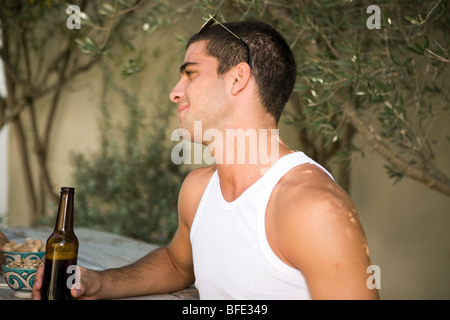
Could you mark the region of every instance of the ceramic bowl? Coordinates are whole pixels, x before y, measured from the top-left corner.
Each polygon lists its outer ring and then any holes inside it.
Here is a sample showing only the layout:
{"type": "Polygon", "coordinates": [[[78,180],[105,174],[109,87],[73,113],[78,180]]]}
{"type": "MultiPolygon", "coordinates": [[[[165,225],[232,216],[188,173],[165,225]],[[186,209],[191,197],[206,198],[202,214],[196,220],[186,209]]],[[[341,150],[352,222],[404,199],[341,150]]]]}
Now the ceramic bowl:
{"type": "Polygon", "coordinates": [[[5,259],[5,264],[8,264],[14,261],[17,261],[22,259],[33,260],[38,260],[36,259],[44,260],[45,251],[35,252],[29,252],[3,251],[3,255],[5,259]]]}
{"type": "Polygon", "coordinates": [[[5,264],[2,266],[3,274],[5,278],[6,282],[11,289],[15,291],[14,296],[18,298],[31,298],[31,293],[34,282],[37,269],[35,268],[31,269],[25,268],[12,268],[5,264]]]}

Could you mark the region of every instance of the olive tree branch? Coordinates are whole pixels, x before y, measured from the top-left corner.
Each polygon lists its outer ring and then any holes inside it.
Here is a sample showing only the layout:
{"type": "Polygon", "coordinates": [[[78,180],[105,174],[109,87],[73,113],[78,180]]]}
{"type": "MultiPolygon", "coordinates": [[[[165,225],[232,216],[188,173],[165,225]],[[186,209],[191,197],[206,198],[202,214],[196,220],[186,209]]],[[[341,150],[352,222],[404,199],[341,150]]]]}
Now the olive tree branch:
{"type": "Polygon", "coordinates": [[[432,189],[450,197],[450,179],[437,169],[436,167],[433,173],[421,167],[410,164],[401,157],[393,152],[391,149],[376,132],[374,128],[366,123],[358,114],[352,103],[349,101],[344,101],[342,104],[345,115],[347,118],[357,130],[384,159],[403,175],[423,183],[432,189]]]}

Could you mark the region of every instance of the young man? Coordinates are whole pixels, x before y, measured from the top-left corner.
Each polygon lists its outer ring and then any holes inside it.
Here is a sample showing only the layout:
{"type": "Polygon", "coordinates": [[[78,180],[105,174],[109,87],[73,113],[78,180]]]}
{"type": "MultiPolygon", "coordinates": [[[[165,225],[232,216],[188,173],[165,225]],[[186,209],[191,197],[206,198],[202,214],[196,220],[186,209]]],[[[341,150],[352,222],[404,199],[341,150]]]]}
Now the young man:
{"type": "MultiPolygon", "coordinates": [[[[197,142],[207,145],[216,161],[214,166],[194,170],[186,177],[179,194],[179,226],[170,244],[150,253],[131,265],[99,272],[81,269],[81,289],[71,291],[75,297],[90,299],[113,298],[178,291],[194,283],[202,299],[377,299],[377,292],[367,287],[367,269],[370,264],[367,242],[352,201],[323,168],[300,152],[294,152],[284,145],[276,133],[277,123],[293,88],[296,75],[296,67],[292,52],[279,33],[269,26],[258,22],[233,23],[209,25],[191,38],[188,44],[184,61],[180,69],[181,78],[170,94],[170,99],[178,105],[179,131],[196,138],[194,130],[199,121],[204,133],[197,142]],[[255,134],[256,140],[235,144],[240,135],[230,133],[243,132],[255,134]]],[[[42,268],[38,273],[33,291],[34,298],[40,298],[39,289],[42,283],[42,268]]]]}

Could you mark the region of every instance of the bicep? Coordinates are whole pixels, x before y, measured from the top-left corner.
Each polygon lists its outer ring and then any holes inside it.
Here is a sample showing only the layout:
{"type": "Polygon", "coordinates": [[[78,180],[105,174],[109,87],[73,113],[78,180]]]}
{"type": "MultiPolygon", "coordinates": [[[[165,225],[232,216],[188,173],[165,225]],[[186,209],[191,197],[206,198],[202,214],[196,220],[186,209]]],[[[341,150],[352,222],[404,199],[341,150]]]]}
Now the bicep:
{"type": "Polygon", "coordinates": [[[189,231],[186,226],[180,225],[179,226],[173,237],[171,242],[167,245],[167,250],[169,257],[177,271],[180,276],[184,279],[187,284],[191,284],[194,278],[193,267],[192,254],[192,250],[189,237],[189,231]]]}
{"type": "Polygon", "coordinates": [[[184,183],[180,191],[178,202],[178,227],[171,241],[167,246],[167,251],[170,259],[180,275],[187,281],[193,282],[193,271],[192,250],[190,240],[190,230],[191,220],[190,216],[191,214],[190,210],[192,210],[189,206],[189,196],[186,192],[186,187],[184,183]]]}
{"type": "Polygon", "coordinates": [[[178,199],[178,227],[171,241],[167,247],[169,256],[179,273],[188,281],[192,282],[194,278],[192,254],[192,249],[190,239],[190,230],[200,201],[207,184],[208,183],[213,171],[211,168],[201,168],[193,171],[187,175],[181,187],[178,199]]]}
{"type": "Polygon", "coordinates": [[[369,276],[366,272],[370,262],[367,243],[364,232],[354,209],[350,206],[343,205],[339,206],[325,202],[306,209],[311,211],[294,216],[293,222],[289,226],[292,239],[288,250],[288,258],[304,275],[313,299],[369,299],[377,297],[377,292],[368,288],[366,282],[369,276]]]}

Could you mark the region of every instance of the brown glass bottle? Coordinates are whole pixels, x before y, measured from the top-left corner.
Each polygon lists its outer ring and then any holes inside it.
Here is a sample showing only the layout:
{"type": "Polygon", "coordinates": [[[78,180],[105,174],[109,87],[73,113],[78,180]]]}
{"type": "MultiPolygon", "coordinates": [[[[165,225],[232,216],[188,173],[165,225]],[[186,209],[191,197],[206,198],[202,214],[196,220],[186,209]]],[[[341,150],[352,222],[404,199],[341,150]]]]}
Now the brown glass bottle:
{"type": "Polygon", "coordinates": [[[41,293],[42,300],[68,300],[72,299],[70,291],[70,285],[68,285],[68,278],[72,276],[73,272],[68,272],[67,268],[71,265],[77,265],[77,260],[79,243],[73,229],[74,197],[75,189],[70,187],[62,187],[58,212],[54,231],[47,240],[45,256],[44,281],[41,293]]]}

